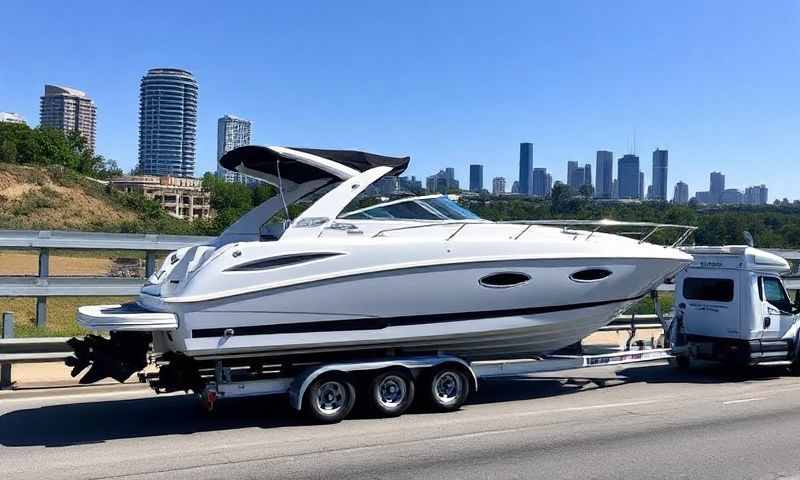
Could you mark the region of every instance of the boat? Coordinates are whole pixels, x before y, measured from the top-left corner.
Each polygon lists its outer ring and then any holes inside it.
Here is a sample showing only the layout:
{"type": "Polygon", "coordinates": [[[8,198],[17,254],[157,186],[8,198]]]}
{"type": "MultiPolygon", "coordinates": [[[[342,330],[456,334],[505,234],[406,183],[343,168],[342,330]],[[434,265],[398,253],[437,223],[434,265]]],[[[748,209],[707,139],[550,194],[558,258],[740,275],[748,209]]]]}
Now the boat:
{"type": "Polygon", "coordinates": [[[277,188],[278,193],[240,218],[211,243],[184,248],[168,255],[161,267],[145,283],[135,304],[79,307],[77,320],[82,327],[111,334],[69,340],[76,354],[67,361],[75,376],[90,368],[80,381],[87,384],[108,376],[123,381],[153,360],[161,367],[160,382],[167,390],[196,388],[200,366],[264,363],[284,365],[317,361],[324,358],[381,355],[453,355],[468,361],[536,357],[579,342],[689,264],[693,258],[677,248],[695,227],[646,223],[623,224],[641,228],[638,239],[601,231],[606,227],[623,225],[614,221],[496,222],[482,219],[445,195],[415,196],[364,206],[361,194],[383,177],[402,174],[410,157],[389,157],[358,151],[249,145],[232,150],[219,159],[222,167],[264,180],[277,188]],[[647,242],[654,233],[670,228],[684,229],[674,244],[665,246],[647,242]],[[292,219],[290,205],[317,199],[292,219]]]}

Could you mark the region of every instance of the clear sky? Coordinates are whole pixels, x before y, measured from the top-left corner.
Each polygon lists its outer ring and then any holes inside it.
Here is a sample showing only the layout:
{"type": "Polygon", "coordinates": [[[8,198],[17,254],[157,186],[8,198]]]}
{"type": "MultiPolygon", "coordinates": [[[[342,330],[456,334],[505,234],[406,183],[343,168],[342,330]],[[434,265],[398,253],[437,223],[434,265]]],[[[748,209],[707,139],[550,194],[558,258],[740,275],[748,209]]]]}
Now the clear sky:
{"type": "Polygon", "coordinates": [[[565,179],[567,160],[593,163],[596,149],[612,150],[616,158],[632,150],[634,134],[648,185],[651,179],[651,151],[658,146],[670,150],[669,193],[677,179],[688,182],[691,193],[707,189],[710,170],[724,171],[728,188],[767,183],[771,197],[800,198],[798,151],[800,123],[800,27],[798,2],[666,1],[521,1],[517,2],[249,1],[46,1],[3,0],[1,11],[3,39],[0,43],[0,111],[20,112],[32,125],[38,124],[38,103],[45,82],[84,89],[97,104],[97,151],[130,169],[137,161],[139,80],[149,67],[179,67],[191,70],[200,84],[197,173],[216,168],[216,119],[225,112],[253,120],[253,144],[365,149],[379,153],[412,155],[410,174],[425,177],[446,166],[453,166],[464,187],[468,182],[468,163],[485,163],[485,187],[494,176],[517,177],[519,141],[535,143],[534,166],[546,166],[556,179],[565,179]]]}

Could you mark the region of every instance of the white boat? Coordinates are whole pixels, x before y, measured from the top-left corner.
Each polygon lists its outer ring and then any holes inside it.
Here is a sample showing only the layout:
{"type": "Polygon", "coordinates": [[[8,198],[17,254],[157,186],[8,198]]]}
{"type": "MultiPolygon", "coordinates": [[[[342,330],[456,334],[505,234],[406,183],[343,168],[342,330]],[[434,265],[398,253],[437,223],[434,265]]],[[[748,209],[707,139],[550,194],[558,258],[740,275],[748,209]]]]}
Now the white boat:
{"type": "Polygon", "coordinates": [[[219,362],[306,362],[333,356],[450,354],[469,361],[502,358],[527,358],[556,351],[592,333],[691,262],[692,257],[675,248],[694,227],[650,224],[628,224],[653,232],[674,226],[685,230],[675,244],[667,247],[646,242],[650,235],[637,239],[598,231],[616,222],[595,222],[590,230],[578,230],[568,222],[548,226],[531,222],[500,223],[483,220],[442,194],[414,197],[361,208],[348,208],[364,190],[382,177],[402,173],[410,159],[379,156],[362,152],[276,147],[246,146],[227,153],[220,161],[224,167],[266,180],[281,192],[243,216],[211,244],[182,249],[169,255],[159,270],[146,281],[136,304],[82,307],[78,313],[78,324],[90,329],[112,332],[109,340],[96,336],[71,340],[77,356],[69,361],[75,375],[89,365],[94,366],[81,381],[88,383],[108,375],[121,380],[145,366],[148,348],[166,365],[172,387],[192,385],[197,366],[219,362]],[[320,198],[294,219],[269,223],[273,217],[289,218],[289,205],[314,194],[320,198]]]}

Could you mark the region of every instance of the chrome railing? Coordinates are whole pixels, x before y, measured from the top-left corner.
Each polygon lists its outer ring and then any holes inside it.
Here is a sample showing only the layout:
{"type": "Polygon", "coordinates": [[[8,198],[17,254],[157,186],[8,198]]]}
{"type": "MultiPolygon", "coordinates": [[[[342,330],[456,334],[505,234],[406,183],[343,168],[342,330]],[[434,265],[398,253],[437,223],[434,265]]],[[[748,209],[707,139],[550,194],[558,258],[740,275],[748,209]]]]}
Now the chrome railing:
{"type": "Polygon", "coordinates": [[[589,233],[585,237],[586,241],[599,231],[605,228],[609,229],[622,227],[631,228],[639,228],[644,227],[644,231],[633,231],[613,232],[619,235],[628,236],[637,235],[639,243],[644,243],[660,230],[675,229],[681,231],[677,238],[669,246],[674,248],[682,245],[697,228],[696,226],[647,222],[627,222],[604,219],[602,220],[552,220],[518,221],[484,222],[471,220],[463,221],[447,221],[433,222],[416,225],[409,225],[382,229],[375,233],[372,238],[383,236],[387,233],[415,229],[448,226],[457,226],[458,228],[446,238],[447,241],[452,240],[469,225],[519,225],[523,227],[521,231],[510,239],[518,240],[534,226],[561,226],[563,232],[579,235],[589,233]],[[576,227],[590,227],[587,229],[580,229],[576,227]]]}

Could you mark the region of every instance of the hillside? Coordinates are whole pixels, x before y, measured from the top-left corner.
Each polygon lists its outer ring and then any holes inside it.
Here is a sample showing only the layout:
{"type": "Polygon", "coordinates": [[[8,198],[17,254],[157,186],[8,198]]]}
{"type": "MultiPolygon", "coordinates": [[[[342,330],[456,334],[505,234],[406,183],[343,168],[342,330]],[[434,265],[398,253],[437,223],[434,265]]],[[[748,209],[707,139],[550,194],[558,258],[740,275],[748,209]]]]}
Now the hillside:
{"type": "Polygon", "coordinates": [[[58,166],[37,167],[0,163],[0,229],[40,229],[121,232],[191,233],[191,224],[168,216],[155,205],[141,197],[112,191],[102,183],[87,178],[71,170],[58,166]]]}

